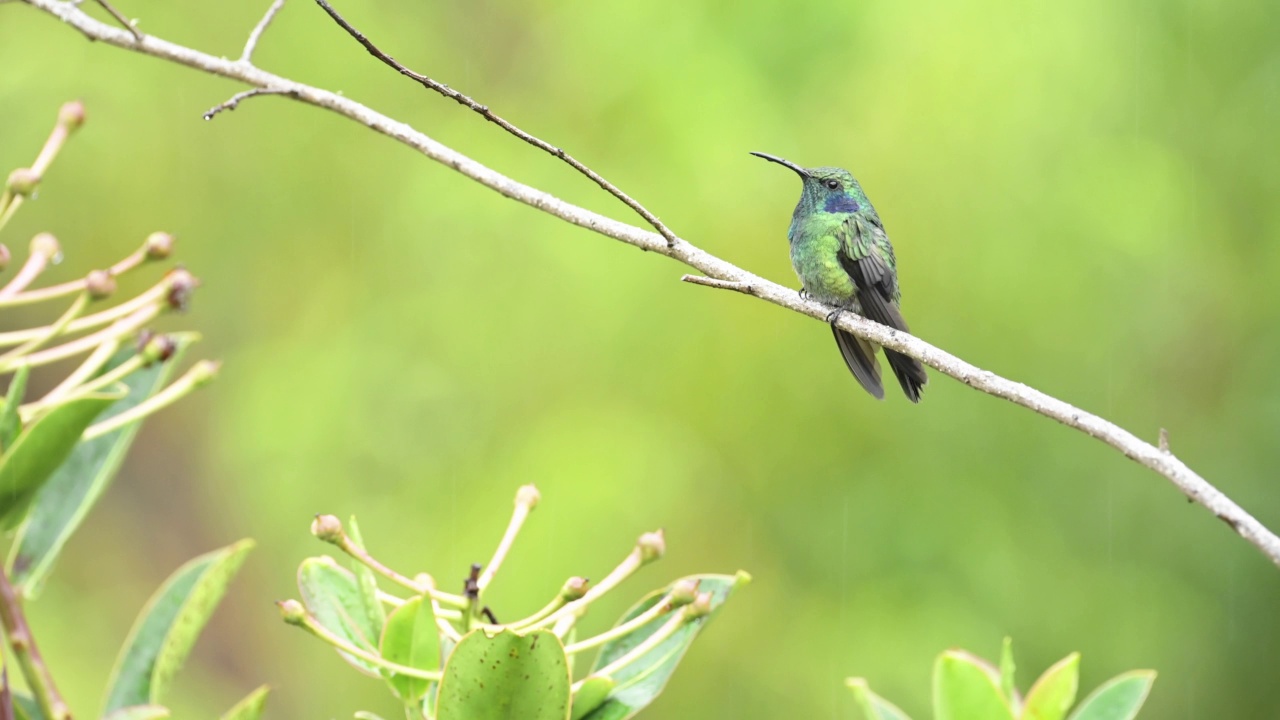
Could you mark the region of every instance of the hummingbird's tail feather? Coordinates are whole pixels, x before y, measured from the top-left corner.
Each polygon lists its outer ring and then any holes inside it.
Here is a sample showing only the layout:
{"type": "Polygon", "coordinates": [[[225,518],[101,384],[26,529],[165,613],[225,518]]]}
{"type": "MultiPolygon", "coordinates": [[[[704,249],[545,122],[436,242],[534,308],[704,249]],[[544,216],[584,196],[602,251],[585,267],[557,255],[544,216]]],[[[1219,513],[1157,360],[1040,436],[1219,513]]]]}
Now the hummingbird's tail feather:
{"type": "Polygon", "coordinates": [[[869,343],[832,325],[832,330],[841,353],[851,372],[868,393],[878,399],[884,399],[884,391],[880,377],[880,368],[875,353],[875,347],[869,343]]]}
{"type": "MultiPolygon", "coordinates": [[[[927,384],[928,376],[922,364],[913,358],[885,348],[885,355],[907,398],[914,403],[919,403],[923,386],[927,384]]],[[[860,306],[865,317],[886,326],[909,333],[909,328],[896,303],[888,300],[879,292],[873,291],[859,294],[860,306]]]]}

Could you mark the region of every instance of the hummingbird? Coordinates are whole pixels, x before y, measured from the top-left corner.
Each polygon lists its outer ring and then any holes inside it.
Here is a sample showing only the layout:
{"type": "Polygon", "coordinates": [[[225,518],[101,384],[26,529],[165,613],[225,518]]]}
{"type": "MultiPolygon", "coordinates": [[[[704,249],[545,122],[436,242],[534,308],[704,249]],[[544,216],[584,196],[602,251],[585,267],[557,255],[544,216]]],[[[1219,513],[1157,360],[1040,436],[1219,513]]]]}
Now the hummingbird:
{"type": "MultiPolygon", "coordinates": [[[[794,211],[788,231],[791,261],[807,297],[840,308],[827,317],[845,363],[863,388],[878,400],[884,397],[877,356],[880,346],[839,329],[835,323],[842,311],[849,311],[894,329],[910,332],[899,308],[901,299],[894,251],[881,220],[859,183],[849,171],[833,167],[805,168],[777,156],[753,151],[754,155],[796,171],[803,183],[802,194],[794,211]]],[[[921,391],[928,378],[923,366],[915,359],[885,348],[886,358],[908,400],[919,402],[921,391]]]]}

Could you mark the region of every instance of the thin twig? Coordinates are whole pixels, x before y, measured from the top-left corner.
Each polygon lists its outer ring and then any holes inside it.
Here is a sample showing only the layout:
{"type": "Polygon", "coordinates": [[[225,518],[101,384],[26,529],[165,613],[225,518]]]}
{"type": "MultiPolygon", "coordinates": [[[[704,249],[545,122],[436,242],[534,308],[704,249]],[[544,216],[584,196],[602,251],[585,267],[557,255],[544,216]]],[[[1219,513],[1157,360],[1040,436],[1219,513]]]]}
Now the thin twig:
{"type": "MultiPolygon", "coordinates": [[[[509,178],[409,127],[346,97],[150,36],[145,44],[135,44],[127,33],[96,20],[61,0],[21,0],[53,16],[89,38],[255,86],[288,90],[290,96],[304,103],[330,110],[391,138],[497,192],[567,222],[630,245],[674,259],[713,279],[742,284],[751,296],[825,322],[833,307],[801,297],[796,291],[752,274],[679,238],[673,240],[570,204],[552,195],[509,178]]],[[[917,338],[845,312],[837,320],[838,327],[862,338],[909,356],[980,391],[1007,400],[1094,437],[1169,480],[1184,495],[1207,509],[1280,567],[1280,538],[1176,457],[1108,421],[1030,387],[984,370],[917,338]]]]}
{"type": "Polygon", "coordinates": [[[143,34],[135,27],[134,23],[127,18],[110,4],[107,0],[96,0],[96,2],[117,20],[121,25],[133,35],[135,41],[140,42],[143,40],[143,34]]]}
{"type": "Polygon", "coordinates": [[[255,88],[250,90],[238,92],[222,103],[211,108],[202,115],[203,119],[210,120],[222,111],[236,110],[240,102],[250,98],[262,95],[290,95],[291,91],[282,89],[264,88],[255,88]]]}
{"type": "Polygon", "coordinates": [[[751,285],[736,281],[729,281],[692,274],[684,274],[680,280],[692,284],[722,289],[730,290],[747,294],[751,294],[751,285]]]}
{"type": "Polygon", "coordinates": [[[51,720],[70,720],[71,715],[68,707],[58,691],[51,675],[40,654],[21,607],[21,602],[4,569],[0,567],[0,620],[11,650],[33,694],[45,717],[51,720]]]}
{"type": "Polygon", "coordinates": [[[252,55],[262,35],[273,20],[284,4],[285,0],[275,0],[249,35],[240,58],[239,62],[246,64],[251,64],[252,55]]]}
{"type": "Polygon", "coordinates": [[[471,109],[516,137],[560,159],[591,180],[607,192],[632,209],[664,237],[669,245],[673,245],[680,240],[660,219],[641,204],[597,173],[570,155],[561,148],[550,144],[526,132],[492,112],[488,106],[477,102],[468,96],[428,77],[409,69],[384,52],[340,15],[326,0],[315,1],[350,35],[372,55],[398,72],[424,86],[471,109]]]}

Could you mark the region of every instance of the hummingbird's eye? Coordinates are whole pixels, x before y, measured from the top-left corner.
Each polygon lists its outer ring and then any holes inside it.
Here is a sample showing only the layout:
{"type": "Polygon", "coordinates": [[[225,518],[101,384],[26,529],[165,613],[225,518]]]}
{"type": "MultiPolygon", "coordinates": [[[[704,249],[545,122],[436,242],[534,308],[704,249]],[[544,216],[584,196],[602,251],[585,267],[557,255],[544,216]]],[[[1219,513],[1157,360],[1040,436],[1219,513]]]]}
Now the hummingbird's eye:
{"type": "Polygon", "coordinates": [[[838,190],[841,186],[839,181],[835,179],[829,179],[824,182],[824,184],[827,188],[831,190],[838,190]]]}

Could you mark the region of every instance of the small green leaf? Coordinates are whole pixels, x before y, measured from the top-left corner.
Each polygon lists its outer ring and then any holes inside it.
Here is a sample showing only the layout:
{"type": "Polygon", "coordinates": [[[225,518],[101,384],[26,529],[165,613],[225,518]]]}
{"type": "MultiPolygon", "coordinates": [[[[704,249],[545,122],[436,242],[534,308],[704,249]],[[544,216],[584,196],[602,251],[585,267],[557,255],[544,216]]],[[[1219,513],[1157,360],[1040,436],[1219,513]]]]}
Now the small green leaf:
{"type": "Polygon", "coordinates": [[[237,543],[194,558],[176,570],[150,599],[135,623],[112,672],[104,714],[131,706],[159,703],[201,632],[253,544],[249,539],[237,543]]]}
{"type": "Polygon", "coordinates": [[[258,720],[262,716],[270,689],[266,684],[257,688],[222,715],[220,720],[258,720]]]}
{"type": "MultiPolygon", "coordinates": [[[[390,615],[385,625],[380,644],[380,654],[384,659],[397,664],[426,671],[437,671],[440,666],[440,648],[436,620],[431,603],[418,596],[407,601],[390,615]]],[[[413,703],[421,699],[427,692],[430,683],[427,679],[409,677],[387,671],[387,681],[396,695],[407,703],[413,703]]]]}
{"type": "Polygon", "coordinates": [[[13,528],[23,517],[39,489],[68,457],[86,429],[100,413],[123,395],[117,394],[94,394],[68,401],[51,409],[37,419],[19,435],[0,461],[0,523],[6,528],[13,528]]]}
{"type": "MultiPolygon", "coordinates": [[[[115,477],[141,423],[133,423],[111,433],[77,444],[66,461],[53,474],[35,496],[31,511],[19,529],[8,560],[12,580],[30,599],[38,593],[61,550],[115,477]]],[[[175,335],[175,354],[167,361],[134,371],[121,381],[129,393],[102,414],[104,419],[132,408],[164,387],[193,338],[187,335],[175,335]]],[[[131,349],[117,354],[104,366],[103,371],[111,370],[134,356],[137,352],[131,349]]]]}
{"type": "MultiPolygon", "coordinates": [[[[735,576],[706,574],[690,576],[699,581],[699,592],[712,592],[712,614],[687,623],[652,650],[612,676],[616,686],[604,703],[584,718],[584,720],[619,720],[632,717],[649,704],[660,694],[694,639],[731,593],[750,579],[745,572],[735,576]]],[[[604,644],[592,668],[593,673],[620,658],[659,629],[670,618],[662,616],[620,639],[604,644]]],[[[645,597],[628,611],[614,626],[621,624],[639,615],[656,603],[670,590],[669,586],[645,597]]]]}
{"type": "MultiPolygon", "coordinates": [[[[365,610],[371,627],[380,635],[383,631],[387,618],[385,610],[377,595],[377,584],[373,571],[366,565],[353,558],[351,558],[351,567],[358,581],[365,610]]],[[[363,542],[355,516],[351,515],[347,530],[347,537],[362,551],[366,549],[363,542]]]]}
{"type": "MultiPolygon", "coordinates": [[[[339,637],[364,650],[377,655],[377,641],[381,634],[381,628],[374,627],[366,611],[358,581],[352,573],[338,565],[330,556],[306,558],[299,566],[297,580],[304,605],[320,624],[339,637]]],[[[380,669],[354,656],[338,651],[345,660],[363,673],[376,677],[381,677],[380,669]]]]}
{"type": "Polygon", "coordinates": [[[1137,716],[1149,693],[1157,672],[1150,670],[1134,670],[1119,675],[1106,682],[1089,695],[1071,716],[1069,720],[1130,720],[1137,716]]]}
{"type": "Polygon", "coordinates": [[[1019,700],[1016,687],[1016,666],[1014,660],[1011,637],[1006,636],[1003,641],[1000,663],[1001,691],[1014,709],[1015,714],[1019,714],[1019,700]]]}
{"type": "Polygon", "coordinates": [[[1000,689],[1000,676],[996,669],[980,659],[963,651],[951,650],[941,654],[935,663],[933,689],[935,720],[1013,720],[1014,716],[1011,708],[1002,695],[1000,689]]]}
{"type": "Polygon", "coordinates": [[[439,691],[437,720],[567,720],[570,710],[570,680],[566,657],[559,639],[550,630],[537,630],[525,635],[505,630],[491,637],[481,630],[475,630],[463,637],[446,664],[439,691]]]}
{"type": "Polygon", "coordinates": [[[171,713],[167,707],[156,705],[140,705],[121,708],[104,716],[103,720],[162,720],[170,717],[171,713]]]}
{"type": "Polygon", "coordinates": [[[7,391],[4,407],[0,412],[0,453],[6,452],[21,430],[21,421],[19,412],[21,403],[24,398],[30,369],[29,365],[21,364],[15,370],[7,391]]]}
{"type": "Polygon", "coordinates": [[[571,720],[580,720],[602,705],[610,693],[616,686],[616,682],[611,678],[601,676],[587,677],[573,696],[571,720]]]}
{"type": "Polygon", "coordinates": [[[850,678],[845,682],[853,694],[864,720],[910,720],[908,716],[899,708],[871,691],[864,678],[850,678]]]}
{"type": "Polygon", "coordinates": [[[1072,653],[1045,671],[1028,692],[1021,718],[1025,720],[1062,720],[1074,703],[1078,687],[1079,653],[1072,653]]]}

